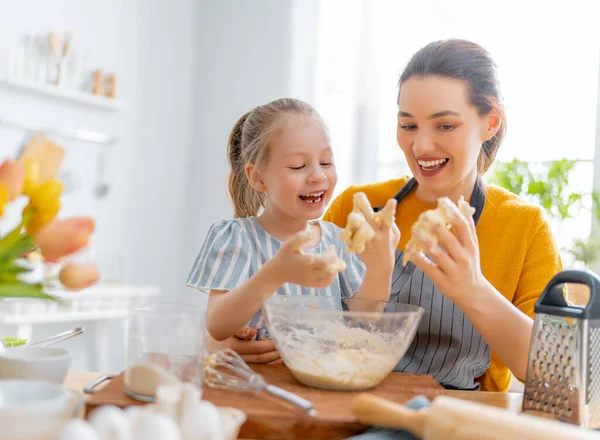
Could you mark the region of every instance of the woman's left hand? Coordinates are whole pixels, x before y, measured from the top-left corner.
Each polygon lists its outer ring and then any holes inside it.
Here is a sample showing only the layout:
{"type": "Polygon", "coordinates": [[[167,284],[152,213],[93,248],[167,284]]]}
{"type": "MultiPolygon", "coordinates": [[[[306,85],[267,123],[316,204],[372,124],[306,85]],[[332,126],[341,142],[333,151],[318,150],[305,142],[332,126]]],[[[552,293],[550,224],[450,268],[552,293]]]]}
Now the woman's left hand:
{"type": "Polygon", "coordinates": [[[452,225],[454,233],[443,225],[424,220],[426,221],[420,224],[438,238],[439,243],[436,244],[419,229],[413,226],[412,231],[413,237],[424,250],[424,254],[411,245],[406,251],[412,262],[424,272],[434,283],[441,292],[458,305],[464,300],[471,301],[477,293],[485,288],[487,282],[482,273],[480,263],[479,247],[473,218],[464,216],[455,205],[452,205],[453,216],[452,225]]]}

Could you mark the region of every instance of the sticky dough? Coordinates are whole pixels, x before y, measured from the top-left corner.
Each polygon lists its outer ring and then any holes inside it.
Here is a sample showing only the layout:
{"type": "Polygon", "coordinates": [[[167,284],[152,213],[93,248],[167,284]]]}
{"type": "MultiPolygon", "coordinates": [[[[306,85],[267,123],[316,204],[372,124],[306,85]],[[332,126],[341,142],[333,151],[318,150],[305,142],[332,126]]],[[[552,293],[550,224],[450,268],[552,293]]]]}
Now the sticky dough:
{"type": "Polygon", "coordinates": [[[307,253],[302,250],[300,245],[295,251],[299,253],[308,255],[311,259],[311,263],[313,264],[319,261],[329,261],[325,269],[332,274],[344,271],[347,266],[344,260],[339,258],[337,255],[337,250],[335,246],[331,246],[326,249],[327,250],[320,255],[311,253],[307,253]]]}
{"type": "Polygon", "coordinates": [[[376,213],[373,210],[365,194],[361,192],[353,194],[353,211],[348,215],[346,227],[341,231],[340,238],[347,243],[347,251],[351,253],[355,252],[361,254],[365,249],[365,244],[375,236],[375,232],[373,228],[367,220],[370,219],[377,225],[383,224],[388,227],[395,221],[394,215],[395,213],[395,204],[387,203],[382,210],[376,213]]]}
{"type": "MultiPolygon", "coordinates": [[[[412,227],[413,235],[416,229],[425,238],[436,244],[438,243],[438,239],[436,235],[431,233],[429,229],[423,225],[426,222],[443,225],[447,228],[451,230],[454,217],[451,207],[453,203],[448,197],[443,197],[438,200],[438,206],[434,209],[429,210],[421,214],[412,227]]],[[[472,217],[476,210],[468,204],[461,195],[458,201],[457,206],[460,212],[466,217],[472,217]]],[[[412,238],[407,242],[406,249],[411,247],[420,252],[424,249],[412,238]]],[[[403,259],[403,265],[405,265],[411,260],[406,252],[403,259]]]]}

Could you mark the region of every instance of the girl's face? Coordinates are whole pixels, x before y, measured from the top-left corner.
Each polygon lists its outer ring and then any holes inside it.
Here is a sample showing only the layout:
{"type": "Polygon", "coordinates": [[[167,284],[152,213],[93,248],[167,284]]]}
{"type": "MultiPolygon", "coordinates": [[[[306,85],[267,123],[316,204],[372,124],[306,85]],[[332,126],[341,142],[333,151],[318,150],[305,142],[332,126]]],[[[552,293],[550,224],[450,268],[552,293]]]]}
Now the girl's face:
{"type": "Polygon", "coordinates": [[[459,80],[434,76],[427,77],[413,77],[403,83],[400,90],[397,135],[398,143],[405,155],[409,166],[419,185],[418,189],[422,198],[428,201],[434,201],[439,197],[446,195],[464,195],[468,197],[477,175],[477,162],[483,141],[492,138],[498,128],[499,119],[496,112],[481,116],[468,100],[468,89],[465,83],[459,80]]]}
{"type": "Polygon", "coordinates": [[[321,217],[333,193],[337,180],[337,176],[328,134],[314,117],[299,115],[287,116],[279,129],[270,136],[268,143],[268,155],[265,165],[259,170],[255,169],[254,178],[251,171],[249,175],[255,189],[265,192],[267,199],[265,212],[276,215],[280,218],[290,218],[305,221],[321,217]]]}

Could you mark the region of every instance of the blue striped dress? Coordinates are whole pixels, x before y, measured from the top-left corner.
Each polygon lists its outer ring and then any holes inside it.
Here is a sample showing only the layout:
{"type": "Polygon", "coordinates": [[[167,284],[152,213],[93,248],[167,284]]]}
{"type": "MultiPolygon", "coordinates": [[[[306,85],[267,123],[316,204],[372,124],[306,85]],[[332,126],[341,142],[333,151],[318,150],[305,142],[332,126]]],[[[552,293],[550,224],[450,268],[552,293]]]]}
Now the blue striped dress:
{"type": "MultiPolygon", "coordinates": [[[[262,226],[256,217],[220,221],[212,225],[190,272],[186,281],[186,285],[207,293],[211,290],[231,290],[241,285],[261,268],[263,264],[277,253],[283,243],[270,235],[262,226]]],[[[320,243],[315,247],[305,251],[321,254],[330,246],[335,245],[339,255],[347,264],[346,270],[340,273],[328,288],[311,288],[289,283],[283,285],[273,294],[280,295],[313,295],[350,298],[359,288],[364,277],[365,267],[357,255],[346,252],[346,244],[339,238],[341,229],[332,223],[317,220],[322,232],[320,243]]],[[[260,309],[247,325],[258,329],[255,339],[269,339],[269,335],[260,309]]]]}

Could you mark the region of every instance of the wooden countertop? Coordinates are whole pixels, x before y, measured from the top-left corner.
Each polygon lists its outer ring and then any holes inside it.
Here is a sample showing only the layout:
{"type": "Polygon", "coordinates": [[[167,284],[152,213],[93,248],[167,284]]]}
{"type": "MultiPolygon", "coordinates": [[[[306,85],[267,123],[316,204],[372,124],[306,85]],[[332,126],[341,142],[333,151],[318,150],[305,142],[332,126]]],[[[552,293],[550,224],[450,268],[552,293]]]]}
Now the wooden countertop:
{"type": "MultiPolygon", "coordinates": [[[[516,412],[521,410],[522,393],[502,393],[488,392],[458,391],[448,390],[447,395],[466,400],[506,409],[516,412]]],[[[64,385],[71,390],[78,392],[82,392],[83,388],[97,378],[107,373],[91,372],[70,371],[65,380],[64,385]]]]}

